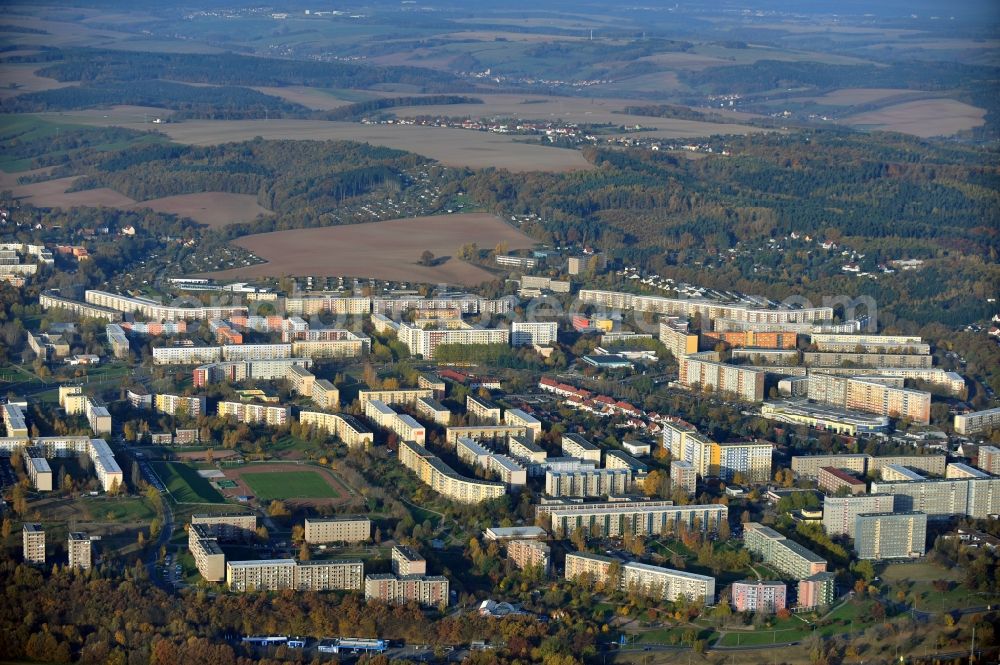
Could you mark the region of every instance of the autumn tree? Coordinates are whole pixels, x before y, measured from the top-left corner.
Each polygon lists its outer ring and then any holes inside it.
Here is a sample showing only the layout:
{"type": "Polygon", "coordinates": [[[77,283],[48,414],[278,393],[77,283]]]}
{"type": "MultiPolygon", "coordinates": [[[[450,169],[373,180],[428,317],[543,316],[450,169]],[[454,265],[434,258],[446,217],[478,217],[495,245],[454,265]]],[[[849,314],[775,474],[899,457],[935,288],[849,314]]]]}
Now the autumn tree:
{"type": "Polygon", "coordinates": [[[718,531],[718,537],[721,542],[725,542],[729,540],[731,536],[731,529],[729,524],[728,519],[721,519],[719,524],[718,531]]]}
{"type": "Polygon", "coordinates": [[[669,487],[669,479],[666,473],[661,470],[657,469],[649,472],[643,482],[643,492],[650,497],[655,497],[666,496],[662,491],[664,487],[669,487]]]}
{"type": "Polygon", "coordinates": [[[267,510],[269,516],[274,517],[286,517],[291,514],[284,502],[276,499],[271,502],[267,510]]]}

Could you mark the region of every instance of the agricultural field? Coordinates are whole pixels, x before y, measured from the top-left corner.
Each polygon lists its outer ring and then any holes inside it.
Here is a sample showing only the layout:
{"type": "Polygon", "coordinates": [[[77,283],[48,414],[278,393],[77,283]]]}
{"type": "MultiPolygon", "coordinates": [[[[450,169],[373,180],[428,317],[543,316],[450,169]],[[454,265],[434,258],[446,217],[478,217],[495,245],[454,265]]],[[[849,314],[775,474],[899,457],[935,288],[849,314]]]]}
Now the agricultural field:
{"type": "Polygon", "coordinates": [[[303,499],[336,499],[340,496],[330,483],[317,472],[313,471],[271,471],[269,472],[243,472],[241,477],[253,491],[258,501],[263,502],[274,500],[303,499]]]}
{"type": "MultiPolygon", "coordinates": [[[[564,172],[592,168],[579,151],[523,142],[511,136],[446,128],[393,125],[364,125],[359,123],[312,120],[279,119],[275,120],[193,120],[154,126],[177,142],[196,145],[212,145],[249,140],[259,136],[265,139],[312,140],[347,140],[379,145],[420,154],[450,166],[477,168],[501,168],[516,172],[543,171],[564,172]]],[[[147,122],[150,118],[168,115],[161,109],[134,107],[116,107],[102,112],[76,111],[38,114],[42,118],[54,120],[61,119],[94,126],[116,126],[145,130],[155,127],[147,122]]]]}
{"type": "Polygon", "coordinates": [[[37,206],[56,207],[91,206],[122,207],[131,207],[136,201],[109,188],[100,188],[78,191],[67,191],[79,176],[69,177],[22,185],[14,185],[10,187],[15,197],[24,203],[30,203],[37,206]]]}
{"type": "Polygon", "coordinates": [[[158,212],[173,214],[183,217],[189,217],[212,228],[219,228],[234,223],[251,221],[260,215],[274,214],[257,204],[256,197],[252,195],[221,192],[204,192],[202,193],[178,195],[139,202],[126,207],[139,209],[148,208],[158,212]]]}
{"type": "Polygon", "coordinates": [[[171,497],[178,503],[223,503],[225,500],[211,484],[208,480],[200,476],[195,469],[186,464],[175,462],[151,462],[150,465],[166,487],[171,497]]]}
{"type": "MultiPolygon", "coordinates": [[[[334,91],[304,86],[289,86],[283,87],[261,86],[254,86],[253,89],[265,94],[280,97],[290,102],[300,104],[314,110],[332,110],[360,100],[361,99],[352,99],[350,94],[339,94],[334,91]]],[[[376,94],[362,96],[364,97],[377,98],[376,94]]]]}
{"type": "Polygon", "coordinates": [[[39,65],[32,63],[24,64],[5,64],[0,71],[0,101],[21,94],[50,90],[79,84],[76,82],[61,82],[55,79],[36,75],[39,65]]]}
{"type": "Polygon", "coordinates": [[[390,280],[475,285],[492,277],[486,270],[453,258],[463,245],[475,242],[482,248],[491,248],[503,241],[509,249],[530,248],[534,241],[496,217],[485,213],[468,213],[383,221],[364,224],[292,230],[252,235],[240,239],[235,243],[268,262],[214,273],[214,277],[221,279],[295,275],[334,276],[347,275],[390,280]],[[417,265],[424,250],[432,252],[441,263],[433,266],[417,265]],[[419,245],[412,242],[419,236],[419,245]]]}
{"type": "Polygon", "coordinates": [[[952,99],[926,99],[897,104],[847,117],[841,121],[856,127],[901,132],[924,138],[939,136],[947,136],[985,124],[986,110],[952,99]]]}
{"type": "Polygon", "coordinates": [[[841,88],[821,95],[791,98],[787,101],[812,101],[822,105],[843,106],[850,106],[876,103],[903,95],[909,95],[922,94],[922,91],[890,88],[841,88]]]}

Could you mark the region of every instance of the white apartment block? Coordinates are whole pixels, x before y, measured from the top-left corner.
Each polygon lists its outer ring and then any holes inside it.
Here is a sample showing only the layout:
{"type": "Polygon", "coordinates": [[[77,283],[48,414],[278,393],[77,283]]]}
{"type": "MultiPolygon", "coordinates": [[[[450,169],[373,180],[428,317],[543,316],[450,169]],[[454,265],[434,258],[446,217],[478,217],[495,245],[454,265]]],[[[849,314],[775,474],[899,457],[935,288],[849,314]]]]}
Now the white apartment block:
{"type": "Polygon", "coordinates": [[[422,445],[425,441],[426,429],[418,422],[407,414],[398,414],[381,400],[370,399],[364,402],[364,410],[365,416],[378,426],[394,433],[403,440],[416,442],[422,445]]]}
{"type": "Polygon", "coordinates": [[[684,461],[692,465],[696,473],[704,478],[710,475],[713,442],[702,435],[691,425],[682,421],[667,421],[662,423],[662,439],[663,447],[670,452],[672,460],[684,461]]]}
{"type": "Polygon", "coordinates": [[[830,334],[823,333],[810,334],[810,342],[816,345],[818,351],[823,352],[889,353],[930,354],[930,347],[919,336],[901,335],[830,334]]]}
{"type": "Polygon", "coordinates": [[[259,561],[228,561],[226,568],[226,581],[230,590],[239,592],[262,590],[274,591],[287,589],[320,591],[329,590],[360,590],[364,581],[363,572],[363,563],[359,560],[333,560],[299,561],[291,559],[278,559],[259,561]]]}
{"type": "Polygon", "coordinates": [[[697,487],[697,471],[692,463],[682,460],[671,460],[669,469],[672,491],[680,490],[689,496],[695,495],[697,487]]]}
{"type": "Polygon", "coordinates": [[[765,372],[749,368],[726,364],[719,361],[719,353],[710,351],[682,356],[679,360],[679,382],[686,387],[732,394],[745,401],[760,402],[764,397],[765,372]]]}
{"type": "Polygon", "coordinates": [[[448,426],[451,421],[452,415],[449,409],[433,398],[427,397],[422,397],[417,399],[414,407],[418,414],[431,420],[439,425],[448,426]]]}
{"type": "Polygon", "coordinates": [[[400,576],[419,575],[426,575],[427,571],[426,560],[424,557],[410,547],[403,545],[397,545],[392,548],[391,555],[391,562],[393,574],[400,576]]]}
{"type": "Polygon", "coordinates": [[[512,322],[511,327],[510,343],[514,346],[548,346],[556,341],[558,326],[556,322],[512,322]]]}
{"type": "Polygon", "coordinates": [[[706,320],[724,319],[749,323],[787,324],[792,323],[813,323],[833,321],[833,307],[789,309],[773,309],[754,307],[748,305],[707,300],[638,295],[628,293],[594,290],[580,290],[579,299],[582,303],[600,306],[610,309],[632,310],[679,316],[692,317],[699,314],[706,320]]]}
{"type": "Polygon", "coordinates": [[[565,472],[547,471],[545,475],[545,488],[546,494],[552,497],[598,497],[612,495],[621,495],[627,493],[632,485],[632,473],[630,469],[595,469],[565,472]]]}
{"type": "Polygon", "coordinates": [[[421,445],[410,441],[402,440],[399,444],[399,459],[404,466],[414,472],[421,481],[443,496],[461,503],[478,503],[503,496],[506,492],[506,486],[502,483],[483,481],[462,476],[421,445]]]}
{"type": "Polygon", "coordinates": [[[314,403],[321,408],[329,410],[335,410],[339,409],[339,390],[331,381],[324,379],[316,379],[313,383],[311,393],[311,398],[314,403]]]}
{"type": "Polygon", "coordinates": [[[83,533],[77,532],[70,532],[68,535],[67,547],[68,553],[68,564],[70,568],[76,568],[84,570],[89,570],[92,566],[92,542],[89,536],[83,533]]]}
{"type": "Polygon", "coordinates": [[[367,336],[357,335],[346,330],[340,330],[336,336],[327,334],[325,339],[296,340],[292,342],[292,355],[299,357],[320,358],[347,358],[360,357],[369,353],[371,348],[371,340],[367,336]]]}
{"type": "Polygon", "coordinates": [[[919,380],[941,386],[948,390],[952,395],[959,395],[965,388],[965,379],[959,374],[938,368],[886,367],[826,367],[821,370],[823,374],[871,380],[877,380],[881,382],[889,378],[919,380]]]}
{"type": "Polygon", "coordinates": [[[64,410],[67,415],[74,415],[85,414],[87,409],[88,397],[82,393],[82,386],[76,385],[64,385],[59,386],[58,393],[59,404],[64,410]]]}
{"type": "Polygon", "coordinates": [[[41,449],[46,458],[62,456],[68,453],[85,454],[89,457],[96,476],[105,492],[123,484],[123,474],[114,457],[112,450],[104,440],[85,436],[41,437],[30,439],[26,436],[0,438],[0,450],[9,454],[15,450],[22,449],[29,446],[41,449]]]}
{"type": "Polygon", "coordinates": [[[288,423],[290,415],[290,406],[275,406],[263,404],[224,401],[217,404],[217,415],[221,417],[234,417],[237,421],[254,424],[266,424],[272,426],[280,426],[288,423]]]}
{"type": "Polygon", "coordinates": [[[1000,407],[990,409],[964,414],[957,414],[954,418],[954,426],[956,433],[963,435],[969,436],[985,434],[994,429],[1000,428],[1000,407]]]}
{"type": "Polygon", "coordinates": [[[521,570],[531,566],[539,568],[545,576],[549,573],[551,561],[551,550],[550,546],[538,540],[532,539],[515,539],[507,542],[507,558],[511,561],[521,570]]]}
{"type": "Polygon", "coordinates": [[[980,446],[978,449],[978,454],[977,467],[993,475],[1000,475],[1000,448],[993,446],[980,446]]]}
{"type": "Polygon", "coordinates": [[[547,458],[547,451],[534,443],[534,439],[529,437],[522,437],[512,436],[507,438],[508,454],[513,458],[527,464],[536,464],[545,462],[547,458]]]}
{"type": "Polygon", "coordinates": [[[681,522],[689,529],[699,529],[706,532],[715,532],[722,520],[728,519],[728,507],[718,504],[689,505],[677,506],[671,501],[610,501],[606,502],[556,502],[536,506],[536,518],[550,521],[552,532],[569,535],[579,528],[592,537],[622,537],[627,531],[635,535],[653,536],[665,533],[675,533],[681,522]]]}
{"type": "Polygon", "coordinates": [[[32,487],[39,491],[53,491],[53,473],[46,459],[38,457],[25,457],[25,463],[32,487]]]}
{"type": "Polygon", "coordinates": [[[715,596],[715,579],[711,577],[634,562],[623,563],[609,557],[580,552],[566,554],[565,579],[574,579],[587,575],[597,584],[608,584],[616,568],[619,572],[618,587],[624,590],[634,589],[640,593],[672,602],[682,597],[699,603],[713,604],[715,596]]]}
{"type": "Polygon", "coordinates": [[[942,455],[905,455],[872,457],[866,454],[845,454],[794,456],[791,460],[791,470],[800,478],[813,480],[817,479],[820,467],[832,467],[845,470],[863,476],[869,471],[873,471],[880,475],[882,469],[892,465],[907,467],[938,476],[944,476],[946,468],[946,457],[942,455]]]}
{"type": "Polygon", "coordinates": [[[199,573],[208,582],[220,582],[226,578],[226,560],[225,554],[219,545],[217,537],[213,535],[209,529],[199,524],[191,524],[188,533],[188,548],[194,560],[199,573]]]}
{"type": "Polygon", "coordinates": [[[206,398],[203,396],[192,396],[194,397],[167,394],[156,394],[153,402],[154,408],[157,412],[171,415],[175,415],[182,412],[191,417],[196,418],[206,414],[206,398]]]}
{"type": "Polygon", "coordinates": [[[527,479],[527,472],[526,468],[507,456],[493,452],[472,439],[460,438],[457,442],[456,452],[460,460],[472,466],[484,468],[508,486],[514,491],[518,491],[526,485],[527,479]]]}
{"type": "MultiPolygon", "coordinates": [[[[949,463],[946,468],[945,478],[991,478],[990,474],[977,468],[961,463],[949,463]]],[[[924,478],[915,478],[915,480],[921,480],[924,478]]]]}
{"type": "Polygon", "coordinates": [[[434,390],[420,388],[416,389],[382,390],[362,390],[358,392],[358,399],[363,407],[368,401],[375,400],[382,402],[387,405],[399,405],[416,406],[417,399],[424,398],[434,398],[434,390]]]}
{"type": "Polygon", "coordinates": [[[85,301],[90,304],[125,313],[137,313],[148,319],[162,321],[225,319],[234,316],[247,314],[247,308],[243,306],[215,306],[185,307],[164,305],[150,299],[129,297],[97,290],[86,290],[85,295],[85,301]]]}
{"type": "Polygon", "coordinates": [[[824,498],[823,507],[823,525],[828,535],[833,536],[845,535],[854,539],[856,517],[860,514],[892,512],[894,505],[894,496],[886,494],[880,495],[862,495],[838,497],[828,496],[824,498]]]}
{"type": "Polygon", "coordinates": [[[388,603],[399,604],[414,602],[427,607],[447,606],[449,599],[449,583],[446,577],[440,576],[415,575],[400,576],[384,573],[367,575],[364,582],[366,600],[380,600],[388,603]]]}
{"type": "Polygon", "coordinates": [[[539,439],[542,434],[542,424],[538,419],[522,410],[514,408],[504,410],[503,422],[507,425],[526,427],[529,437],[533,440],[539,439]]]}
{"type": "Polygon", "coordinates": [[[484,440],[499,443],[504,441],[510,436],[526,436],[528,428],[520,425],[474,425],[470,426],[449,426],[446,431],[446,443],[455,446],[459,437],[463,437],[480,441],[484,440]]]}
{"type": "Polygon", "coordinates": [[[211,536],[226,540],[246,540],[252,537],[257,527],[257,519],[255,514],[251,512],[241,512],[237,513],[201,514],[193,514],[191,518],[191,524],[204,528],[211,536]]]}
{"type": "Polygon", "coordinates": [[[371,310],[371,299],[366,297],[345,297],[338,294],[320,294],[313,295],[289,296],[285,298],[285,309],[288,314],[303,316],[328,312],[333,314],[362,315],[368,314],[371,310]]]}
{"type": "Polygon", "coordinates": [[[47,291],[40,294],[39,299],[40,306],[46,310],[54,308],[67,310],[82,318],[91,318],[114,322],[123,320],[121,312],[109,308],[85,303],[61,297],[54,292],[47,291]]]}
{"type": "Polygon", "coordinates": [[[990,477],[986,478],[933,479],[899,482],[872,481],[871,494],[888,494],[895,495],[894,509],[898,512],[925,512],[930,520],[938,520],[957,515],[985,519],[992,515],[1000,514],[1000,478],[990,477]]]}
{"type": "Polygon", "coordinates": [[[350,448],[359,447],[367,448],[373,445],[374,436],[372,431],[359,420],[347,414],[334,414],[321,412],[301,411],[299,415],[300,424],[308,425],[335,435],[350,448]]]}
{"type": "Polygon", "coordinates": [[[502,421],[502,410],[500,406],[489,400],[470,393],[466,398],[466,410],[471,422],[495,425],[500,425],[502,421]]]}
{"type": "Polygon", "coordinates": [[[45,532],[41,525],[36,523],[24,523],[22,530],[22,549],[24,562],[28,564],[44,564],[46,559],[45,532]]]}
{"type": "Polygon", "coordinates": [[[27,437],[29,432],[24,413],[21,407],[16,404],[8,403],[3,405],[2,411],[4,423],[6,430],[7,436],[13,438],[23,438],[27,437]]]}
{"type": "Polygon", "coordinates": [[[106,325],[106,335],[115,357],[119,359],[123,359],[128,358],[130,346],[128,339],[122,327],[115,323],[106,325]]]}
{"type": "Polygon", "coordinates": [[[350,543],[365,542],[371,538],[371,521],[364,517],[345,517],[319,518],[306,518],[304,522],[305,542],[312,544],[318,544],[338,542],[350,543]]]}
{"type": "Polygon", "coordinates": [[[292,356],[292,344],[277,343],[279,344],[248,344],[236,345],[230,344],[222,347],[222,357],[224,361],[231,362],[269,360],[288,358],[292,356]]]}
{"type": "Polygon", "coordinates": [[[771,478],[772,458],[774,445],[770,442],[756,441],[737,441],[734,442],[713,443],[710,473],[728,481],[733,480],[737,473],[744,477],[745,482],[754,483],[767,483],[771,478]]]}
{"type": "Polygon", "coordinates": [[[572,433],[562,435],[561,440],[561,451],[564,456],[593,461],[600,465],[602,457],[601,449],[597,446],[578,434],[572,433]]]}
{"type": "Polygon", "coordinates": [[[152,353],[154,364],[165,365],[175,364],[186,365],[212,363],[222,359],[222,347],[218,346],[167,346],[153,348],[152,353]]]}
{"type": "Polygon", "coordinates": [[[509,344],[510,336],[510,330],[498,328],[483,328],[471,325],[461,321],[456,321],[453,327],[442,327],[427,329],[421,328],[404,323],[398,325],[397,334],[398,340],[407,346],[411,354],[428,359],[434,358],[438,346],[451,344],[468,345],[509,344]]]}
{"type": "Polygon", "coordinates": [[[85,413],[91,430],[97,435],[110,434],[112,430],[112,418],[107,408],[103,405],[99,405],[92,399],[88,397],[85,403],[86,409],[85,413]]]}
{"type": "Polygon", "coordinates": [[[698,352],[698,335],[689,330],[689,321],[685,318],[667,316],[661,319],[659,323],[659,339],[673,355],[675,359],[698,352]]]}

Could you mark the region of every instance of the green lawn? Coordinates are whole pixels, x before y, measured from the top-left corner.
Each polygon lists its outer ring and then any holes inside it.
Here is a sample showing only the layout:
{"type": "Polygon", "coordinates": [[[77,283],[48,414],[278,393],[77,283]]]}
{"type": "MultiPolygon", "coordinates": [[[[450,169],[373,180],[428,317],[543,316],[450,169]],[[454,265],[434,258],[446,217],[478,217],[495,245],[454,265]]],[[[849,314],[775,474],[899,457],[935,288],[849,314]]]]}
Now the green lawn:
{"type": "Polygon", "coordinates": [[[882,572],[883,592],[890,600],[897,601],[897,591],[906,590],[905,603],[915,604],[917,609],[924,611],[937,612],[997,603],[1000,598],[1000,594],[976,593],[969,590],[962,582],[962,576],[959,571],[942,567],[929,562],[897,563],[888,565],[882,572]],[[945,580],[952,583],[953,588],[942,592],[934,588],[933,583],[937,580],[945,580]]]}
{"type": "Polygon", "coordinates": [[[184,464],[176,462],[151,462],[150,465],[167,488],[174,500],[179,503],[224,503],[224,498],[213,488],[208,480],[199,476],[194,469],[184,464]]]}
{"type": "Polygon", "coordinates": [[[896,563],[888,565],[880,575],[883,580],[890,583],[901,580],[913,582],[930,582],[941,579],[956,581],[961,579],[960,573],[952,569],[948,569],[928,562],[919,562],[915,563],[896,563]]]}
{"type": "Polygon", "coordinates": [[[719,646],[760,646],[799,640],[804,637],[810,632],[806,624],[802,624],[805,630],[796,628],[774,629],[764,629],[749,631],[735,631],[727,633],[718,643],[719,646]]]}
{"type": "MultiPolygon", "coordinates": [[[[643,644],[651,644],[684,645],[684,635],[694,627],[684,625],[655,629],[637,634],[634,637],[636,643],[643,644]]],[[[712,641],[716,635],[713,629],[709,628],[700,627],[695,629],[697,633],[697,639],[712,641]]]]}
{"type": "Polygon", "coordinates": [[[137,522],[150,520],[156,516],[155,510],[149,506],[145,499],[108,499],[106,500],[94,500],[87,502],[86,507],[92,518],[97,521],[117,521],[137,522]]]}
{"type": "Polygon", "coordinates": [[[291,471],[283,472],[243,473],[242,478],[254,492],[258,500],[264,501],[300,498],[337,498],[341,496],[316,471],[291,471]]]}
{"type": "Polygon", "coordinates": [[[730,630],[719,642],[719,646],[757,646],[801,640],[814,631],[825,638],[846,633],[862,631],[874,621],[869,612],[871,601],[848,601],[836,609],[821,622],[825,624],[814,628],[813,624],[793,616],[786,619],[775,619],[771,627],[764,627],[754,630],[730,630]]]}

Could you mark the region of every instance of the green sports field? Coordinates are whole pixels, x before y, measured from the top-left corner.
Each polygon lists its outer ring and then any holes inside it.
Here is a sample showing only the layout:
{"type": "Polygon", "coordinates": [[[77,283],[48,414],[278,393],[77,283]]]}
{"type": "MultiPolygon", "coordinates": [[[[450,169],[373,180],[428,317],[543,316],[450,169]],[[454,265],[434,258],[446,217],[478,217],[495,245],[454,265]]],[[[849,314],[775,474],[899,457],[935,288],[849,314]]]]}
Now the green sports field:
{"type": "Polygon", "coordinates": [[[208,480],[198,475],[196,470],[185,464],[174,462],[151,462],[150,465],[177,503],[224,503],[224,499],[212,486],[208,480]]]}
{"type": "Polygon", "coordinates": [[[242,473],[241,477],[254,492],[258,500],[264,501],[303,498],[337,498],[341,495],[330,486],[330,484],[315,471],[297,471],[281,472],[274,471],[257,473],[242,473]]]}

